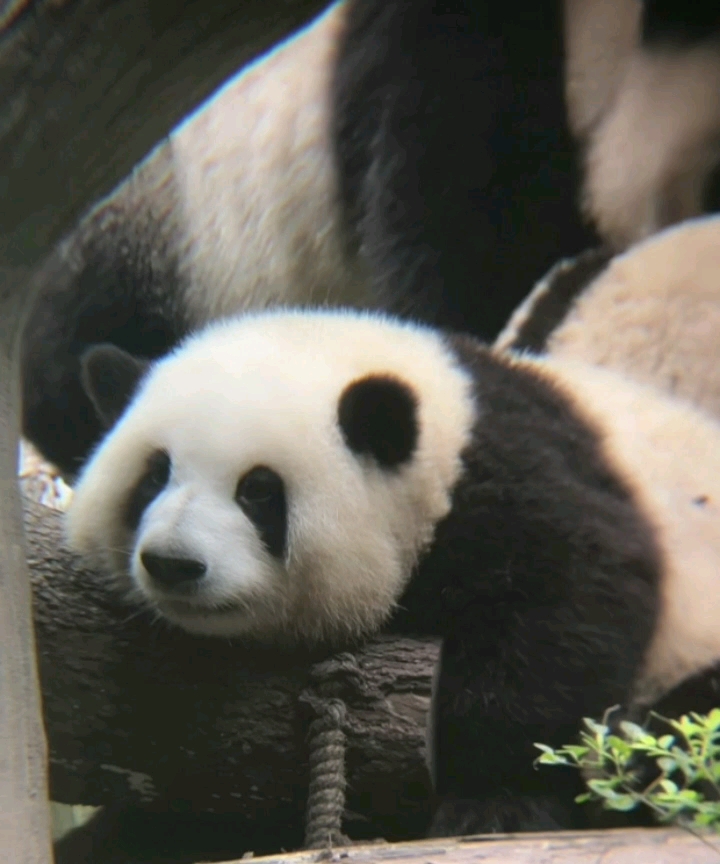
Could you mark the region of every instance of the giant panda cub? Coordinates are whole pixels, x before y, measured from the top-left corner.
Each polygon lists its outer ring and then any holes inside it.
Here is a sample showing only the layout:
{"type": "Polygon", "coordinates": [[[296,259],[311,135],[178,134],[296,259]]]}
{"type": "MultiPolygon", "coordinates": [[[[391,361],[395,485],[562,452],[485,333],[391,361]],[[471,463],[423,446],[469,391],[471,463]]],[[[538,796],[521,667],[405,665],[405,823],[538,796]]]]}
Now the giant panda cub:
{"type": "Polygon", "coordinates": [[[634,717],[684,685],[684,710],[703,707],[720,652],[720,428],[702,414],[605,370],[569,361],[496,352],[470,339],[368,313],[337,311],[271,311],[215,323],[148,369],[115,347],[95,346],[84,358],[85,385],[106,421],[120,417],[80,475],[68,517],[69,542],[142,602],[190,633],[272,641],[342,643],[380,630],[444,637],[434,712],[433,760],[439,804],[432,829],[435,834],[544,829],[584,824],[572,801],[579,780],[572,771],[534,769],[534,741],[557,745],[573,740],[583,716],[598,716],[615,704],[634,717]]]}

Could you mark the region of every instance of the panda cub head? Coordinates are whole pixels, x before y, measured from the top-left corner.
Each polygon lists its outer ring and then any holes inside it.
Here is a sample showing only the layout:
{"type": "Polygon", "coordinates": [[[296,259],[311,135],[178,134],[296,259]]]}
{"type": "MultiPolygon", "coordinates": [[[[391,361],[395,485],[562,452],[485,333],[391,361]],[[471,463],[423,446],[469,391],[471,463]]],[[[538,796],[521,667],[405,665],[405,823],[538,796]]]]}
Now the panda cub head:
{"type": "Polygon", "coordinates": [[[199,334],[149,370],[112,346],[98,346],[85,357],[85,383],[102,418],[109,424],[120,418],[81,474],[67,522],[70,545],[114,575],[167,619],[193,633],[266,639],[323,639],[361,635],[377,628],[391,613],[436,525],[447,513],[474,417],[470,380],[437,333],[375,316],[338,312],[273,312],[224,321],[199,334]]]}

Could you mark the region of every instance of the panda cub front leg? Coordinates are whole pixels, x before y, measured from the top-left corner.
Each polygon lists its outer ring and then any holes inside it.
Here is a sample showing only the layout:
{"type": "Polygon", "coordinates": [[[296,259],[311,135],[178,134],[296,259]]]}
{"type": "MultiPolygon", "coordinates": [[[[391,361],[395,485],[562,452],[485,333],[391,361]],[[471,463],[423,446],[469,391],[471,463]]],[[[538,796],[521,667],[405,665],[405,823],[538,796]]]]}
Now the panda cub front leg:
{"type": "MultiPolygon", "coordinates": [[[[433,542],[401,602],[404,626],[436,631],[444,640],[434,707],[433,761],[436,793],[441,803],[431,829],[437,835],[583,827],[584,813],[573,801],[583,788],[574,769],[535,767],[536,742],[556,747],[576,741],[583,717],[600,718],[612,705],[627,705],[655,627],[661,559],[655,531],[609,448],[610,438],[590,421],[568,380],[541,362],[498,358],[459,338],[451,341],[473,379],[477,420],[463,452],[463,471],[453,491],[451,511],[436,527],[433,542]]],[[[581,379],[593,399],[593,375],[581,379]]]]}
{"type": "MultiPolygon", "coordinates": [[[[584,827],[583,814],[573,801],[582,790],[579,773],[571,768],[534,768],[537,751],[534,742],[550,743],[558,747],[577,738],[579,713],[572,700],[566,701],[551,692],[553,682],[559,690],[566,689],[557,674],[551,684],[546,665],[540,661],[533,669],[504,666],[493,660],[471,661],[467,645],[449,638],[444,646],[437,698],[434,741],[435,787],[439,802],[429,832],[431,836],[440,836],[553,830],[584,827]]],[[[527,648],[532,652],[542,653],[542,647],[528,641],[527,648]]]]}

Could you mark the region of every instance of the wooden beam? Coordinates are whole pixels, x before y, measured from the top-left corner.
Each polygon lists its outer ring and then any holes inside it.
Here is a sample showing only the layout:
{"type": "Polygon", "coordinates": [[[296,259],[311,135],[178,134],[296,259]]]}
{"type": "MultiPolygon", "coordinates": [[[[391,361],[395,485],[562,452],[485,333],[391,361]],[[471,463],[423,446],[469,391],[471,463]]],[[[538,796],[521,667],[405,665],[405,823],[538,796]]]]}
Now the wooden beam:
{"type": "Polygon", "coordinates": [[[316,864],[320,862],[334,862],[338,864],[429,864],[716,864],[720,859],[720,838],[712,834],[701,838],[681,829],[618,829],[620,830],[503,835],[432,840],[399,844],[376,844],[338,848],[324,852],[311,851],[252,859],[259,864],[316,864]]]}
{"type": "Polygon", "coordinates": [[[46,764],[46,744],[43,730],[31,616],[30,583],[25,558],[21,514],[15,483],[17,452],[19,395],[16,354],[16,336],[24,311],[20,290],[22,284],[20,274],[0,273],[0,860],[25,864],[45,864],[52,860],[50,841],[50,817],[47,802],[46,764]]]}

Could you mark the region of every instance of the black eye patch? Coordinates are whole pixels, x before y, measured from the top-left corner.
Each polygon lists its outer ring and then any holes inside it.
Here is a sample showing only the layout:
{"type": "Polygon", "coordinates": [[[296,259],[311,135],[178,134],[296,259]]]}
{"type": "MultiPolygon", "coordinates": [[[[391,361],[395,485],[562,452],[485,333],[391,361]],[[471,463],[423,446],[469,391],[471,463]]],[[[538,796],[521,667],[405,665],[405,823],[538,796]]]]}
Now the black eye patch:
{"type": "Polygon", "coordinates": [[[287,528],[287,507],[284,483],[281,477],[273,470],[264,466],[257,466],[239,479],[235,494],[235,501],[256,528],[265,546],[274,557],[282,558],[285,552],[287,528]]]}
{"type": "Polygon", "coordinates": [[[171,460],[167,452],[160,450],[155,452],[149,457],[145,470],[128,499],[125,509],[124,522],[127,527],[132,530],[136,529],[145,510],[167,485],[170,476],[171,466],[171,460]]]}

